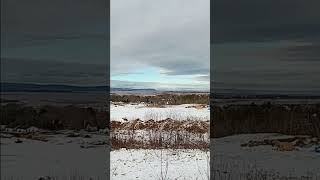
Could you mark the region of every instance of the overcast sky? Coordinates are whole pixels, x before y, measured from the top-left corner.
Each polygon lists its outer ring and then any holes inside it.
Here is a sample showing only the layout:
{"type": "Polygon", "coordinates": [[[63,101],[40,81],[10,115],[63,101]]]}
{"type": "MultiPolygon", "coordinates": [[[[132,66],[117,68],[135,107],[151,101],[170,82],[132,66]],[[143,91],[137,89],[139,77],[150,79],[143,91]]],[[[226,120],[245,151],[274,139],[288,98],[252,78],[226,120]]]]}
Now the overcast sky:
{"type": "MultiPolygon", "coordinates": [[[[166,89],[208,89],[211,71],[212,88],[278,90],[297,90],[320,91],[320,75],[319,71],[320,63],[320,19],[320,0],[217,0],[211,1],[211,8],[212,18],[210,19],[209,0],[163,0],[159,1],[141,0],[130,1],[120,0],[113,0],[111,4],[111,86],[116,87],[149,88],[166,89]],[[209,42],[211,36],[211,65],[209,61],[209,42]],[[209,26],[212,19],[211,28],[209,26]]],[[[104,0],[44,0],[40,1],[36,0],[1,0],[1,82],[15,82],[86,85],[107,85],[108,70],[108,9],[108,2],[104,0]]]]}
{"type": "MultiPolygon", "coordinates": [[[[108,32],[108,1],[102,0],[44,0],[40,2],[36,0],[3,0],[1,6],[1,74],[2,82],[87,85],[107,85],[108,73],[108,41],[107,36],[108,32]]],[[[111,4],[111,71],[112,87],[171,89],[190,89],[209,90],[209,55],[210,35],[209,28],[210,24],[209,20],[210,11],[209,0],[163,0],[159,1],[139,0],[132,1],[124,0],[113,0],[111,4]]]]}
{"type": "Polygon", "coordinates": [[[159,1],[141,0],[130,1],[126,0],[117,0],[111,2],[111,83],[112,87],[152,88],[161,89],[171,89],[173,90],[186,89],[209,90],[209,81],[210,62],[209,58],[210,50],[210,0],[163,0],[159,1]]]}
{"type": "Polygon", "coordinates": [[[109,2],[105,0],[40,0],[1,0],[1,82],[51,84],[92,85],[106,85],[108,78],[108,41],[109,28],[108,25],[109,14],[108,9],[109,2]]]}
{"type": "Polygon", "coordinates": [[[211,77],[213,89],[243,89],[264,90],[307,91],[320,92],[320,59],[320,0],[255,0],[213,0],[211,6],[212,20],[211,33],[211,54],[212,60],[211,77]]]}

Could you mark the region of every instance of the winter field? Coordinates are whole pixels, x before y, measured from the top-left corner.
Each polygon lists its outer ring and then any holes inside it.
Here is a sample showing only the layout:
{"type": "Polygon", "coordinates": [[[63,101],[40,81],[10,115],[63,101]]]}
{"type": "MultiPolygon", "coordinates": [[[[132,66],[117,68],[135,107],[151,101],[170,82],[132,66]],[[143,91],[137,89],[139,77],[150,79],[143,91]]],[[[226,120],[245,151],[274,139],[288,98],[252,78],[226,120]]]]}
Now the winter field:
{"type": "MultiPolygon", "coordinates": [[[[301,179],[316,180],[320,179],[320,153],[314,152],[318,142],[307,144],[304,148],[302,145],[296,146],[294,150],[281,151],[275,146],[260,144],[257,143],[250,146],[243,146],[249,142],[262,142],[267,140],[295,138],[297,136],[291,136],[272,133],[268,133],[266,134],[263,133],[259,134],[246,134],[230,136],[221,138],[211,139],[210,144],[212,166],[211,173],[212,178],[219,180],[236,179],[243,180],[247,179],[280,180],[287,180],[292,179],[296,180],[301,179]]],[[[299,137],[308,139],[307,135],[299,137]]]]}
{"type": "MultiPolygon", "coordinates": [[[[187,129],[188,125],[194,125],[197,127],[205,127],[206,119],[209,119],[209,110],[205,108],[196,109],[194,105],[189,105],[167,106],[159,108],[155,107],[148,107],[143,104],[111,104],[112,111],[111,116],[113,121],[119,121],[110,124],[115,126],[111,129],[120,130],[112,134],[123,140],[132,138],[134,141],[127,141],[124,143],[127,148],[131,144],[137,144],[141,147],[152,148],[159,146],[158,141],[151,141],[157,139],[161,136],[163,141],[166,141],[166,146],[172,145],[173,149],[138,149],[138,147],[133,146],[127,150],[119,147],[111,152],[111,176],[115,179],[196,179],[208,179],[207,175],[210,174],[213,179],[221,180],[274,179],[280,180],[299,179],[314,179],[316,180],[320,178],[320,169],[318,164],[320,164],[320,153],[315,152],[315,148],[318,147],[319,140],[306,136],[291,136],[271,133],[263,134],[243,134],[211,139],[210,144],[212,149],[210,153],[212,165],[210,173],[207,173],[207,159],[209,152],[203,151],[204,147],[199,145],[203,142],[209,143],[208,137],[204,136],[204,141],[196,135],[191,134],[187,141],[196,142],[197,146],[191,146],[198,150],[190,149],[190,143],[182,149],[175,149],[175,144],[171,142],[172,136],[165,133],[165,126],[172,127],[179,124],[172,119],[177,119],[181,122],[180,132],[187,129]],[[276,140],[282,139],[284,143],[294,141],[295,138],[299,139],[293,149],[280,150],[272,142],[276,140]],[[147,132],[145,127],[152,127],[156,124],[156,129],[162,129],[161,134],[147,132]],[[138,143],[142,141],[146,141],[157,146],[150,146],[138,143]],[[152,138],[148,138],[150,134],[155,134],[152,138]],[[179,160],[185,159],[184,163],[179,160]],[[154,118],[155,122],[149,120],[154,118]],[[164,120],[167,116],[169,120],[164,120]],[[188,122],[183,120],[188,118],[188,122]],[[262,142],[271,142],[265,144],[262,142]],[[200,126],[201,122],[205,123],[200,126]]],[[[199,132],[200,129],[194,127],[190,132],[199,132]]],[[[179,139],[182,142],[186,139],[179,139]]]]}
{"type": "Polygon", "coordinates": [[[40,179],[71,180],[107,179],[110,172],[110,179],[209,179],[209,114],[208,107],[188,104],[160,107],[154,107],[144,104],[125,104],[118,105],[112,104],[111,109],[111,126],[110,139],[113,144],[109,158],[108,129],[102,129],[98,131],[76,130],[62,130],[56,131],[40,129],[33,127],[27,129],[9,128],[1,125],[1,179],[8,180],[40,179]]]}
{"type": "Polygon", "coordinates": [[[207,106],[203,105],[186,104],[180,105],[151,106],[146,104],[133,104],[111,103],[111,141],[112,145],[110,174],[112,179],[171,179],[209,179],[210,174],[209,135],[209,121],[210,113],[207,106]]]}
{"type": "Polygon", "coordinates": [[[144,180],[155,179],[198,179],[209,179],[210,169],[210,162],[209,151],[198,150],[172,149],[154,150],[156,149],[130,149],[128,150],[122,149],[114,151],[111,152],[111,169],[110,171],[111,175],[111,179],[127,180],[128,179],[140,179],[144,180]]]}
{"type": "Polygon", "coordinates": [[[156,107],[157,106],[149,106],[146,104],[140,103],[142,104],[137,104],[111,103],[110,110],[111,121],[123,121],[123,119],[132,120],[139,119],[144,121],[152,119],[155,120],[163,120],[169,118],[176,120],[185,120],[190,119],[206,121],[210,119],[210,112],[208,107],[199,107],[197,110],[197,105],[193,104],[173,105],[168,105],[156,107]]]}
{"type": "Polygon", "coordinates": [[[1,179],[6,180],[23,180],[28,179],[33,180],[37,180],[41,178],[50,179],[46,177],[59,180],[84,179],[106,179],[108,176],[106,170],[109,165],[108,148],[106,134],[105,132],[99,132],[73,131],[60,131],[54,132],[39,130],[34,130],[31,134],[24,136],[24,132],[15,132],[15,130],[6,129],[1,132],[1,179]]]}
{"type": "Polygon", "coordinates": [[[56,131],[44,130],[32,127],[28,129],[10,128],[1,127],[1,179],[8,180],[24,179],[59,180],[74,180],[78,179],[85,180],[106,179],[110,173],[110,179],[168,179],[207,179],[226,180],[245,180],[249,179],[256,180],[320,180],[320,148],[318,149],[320,142],[318,138],[307,136],[291,136],[273,133],[247,134],[242,134],[209,139],[210,119],[210,112],[208,106],[199,104],[165,105],[153,105],[142,103],[117,103],[110,104],[111,113],[110,134],[108,129],[103,129],[90,131],[84,130],[62,130],[56,131]],[[209,141],[211,149],[209,153],[209,141]]]}

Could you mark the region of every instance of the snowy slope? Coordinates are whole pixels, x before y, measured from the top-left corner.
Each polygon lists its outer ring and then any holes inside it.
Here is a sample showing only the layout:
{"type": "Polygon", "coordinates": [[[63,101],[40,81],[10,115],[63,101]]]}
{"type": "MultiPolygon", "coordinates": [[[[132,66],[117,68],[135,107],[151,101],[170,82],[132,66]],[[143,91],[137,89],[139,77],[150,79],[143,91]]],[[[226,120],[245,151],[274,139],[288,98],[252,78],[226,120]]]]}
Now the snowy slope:
{"type": "Polygon", "coordinates": [[[181,179],[185,180],[200,179],[208,180],[209,174],[209,152],[202,151],[198,150],[172,150],[168,149],[160,150],[130,150],[120,149],[122,150],[112,151],[111,154],[111,180],[126,180],[137,179],[141,180],[162,179],[181,179]]]}
{"type": "Polygon", "coordinates": [[[206,108],[201,109],[191,108],[185,108],[192,105],[188,104],[180,105],[169,105],[164,107],[166,108],[159,108],[147,107],[147,106],[143,104],[131,105],[132,104],[117,105],[111,104],[110,111],[111,120],[114,121],[122,121],[122,118],[126,118],[129,120],[133,120],[138,118],[142,120],[147,120],[151,119],[158,120],[162,120],[167,118],[171,118],[177,120],[186,120],[187,118],[199,120],[205,120],[203,121],[209,120],[210,116],[210,111],[206,108]]]}

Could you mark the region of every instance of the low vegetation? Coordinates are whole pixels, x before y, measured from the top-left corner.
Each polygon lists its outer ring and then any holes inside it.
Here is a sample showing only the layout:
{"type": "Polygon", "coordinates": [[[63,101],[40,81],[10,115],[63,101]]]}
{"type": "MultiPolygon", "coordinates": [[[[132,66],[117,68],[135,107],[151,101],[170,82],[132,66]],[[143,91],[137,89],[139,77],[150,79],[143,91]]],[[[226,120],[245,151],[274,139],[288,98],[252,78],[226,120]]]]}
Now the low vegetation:
{"type": "Polygon", "coordinates": [[[170,105],[191,104],[209,104],[209,94],[162,94],[151,96],[128,95],[124,95],[112,94],[110,98],[112,102],[116,102],[135,103],[140,103],[142,102],[150,104],[165,105],[170,105]]]}
{"type": "Polygon", "coordinates": [[[250,105],[238,105],[212,106],[211,108],[212,112],[211,137],[220,137],[237,134],[250,133],[278,133],[292,135],[308,135],[316,137],[320,137],[320,104],[312,104],[308,105],[304,104],[294,104],[286,105],[266,103],[261,105],[252,104],[250,105]]]}
{"type": "Polygon", "coordinates": [[[74,129],[105,129],[109,124],[109,112],[92,108],[86,108],[74,106],[66,106],[62,107],[58,106],[49,106],[35,107],[25,106],[21,104],[13,103],[8,103],[10,104],[1,105],[1,117],[0,124],[5,125],[9,128],[16,128],[25,129],[33,126],[38,128],[51,130],[74,129]]]}
{"type": "Polygon", "coordinates": [[[209,149],[209,121],[177,121],[169,118],[164,120],[158,121],[151,120],[147,121],[136,120],[125,122],[111,121],[111,139],[112,149],[126,148],[131,149],[160,149],[164,148],[181,149],[209,149]]]}

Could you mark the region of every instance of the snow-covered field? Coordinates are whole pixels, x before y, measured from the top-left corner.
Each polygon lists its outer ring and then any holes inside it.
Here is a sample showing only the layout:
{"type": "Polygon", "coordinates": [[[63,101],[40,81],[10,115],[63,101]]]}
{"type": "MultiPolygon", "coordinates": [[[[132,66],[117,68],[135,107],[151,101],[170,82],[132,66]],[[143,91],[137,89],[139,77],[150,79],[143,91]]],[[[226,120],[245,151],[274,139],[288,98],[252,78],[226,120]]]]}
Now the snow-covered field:
{"type": "Polygon", "coordinates": [[[246,173],[253,171],[260,170],[270,174],[288,177],[296,177],[307,176],[320,178],[320,153],[315,153],[315,146],[311,146],[306,148],[298,148],[298,150],[292,151],[278,151],[273,149],[275,147],[264,145],[253,147],[241,147],[241,143],[246,143],[250,140],[257,140],[292,137],[278,134],[245,134],[241,135],[237,135],[221,138],[211,139],[210,143],[211,147],[211,152],[213,160],[213,167],[216,171],[216,176],[220,172],[224,172],[224,174],[232,174],[233,177],[237,177],[242,173],[246,173]]]}
{"type": "MultiPolygon", "coordinates": [[[[16,132],[10,131],[1,133],[1,179],[7,180],[26,179],[37,179],[48,176],[56,178],[57,180],[74,178],[81,179],[106,179],[109,172],[112,179],[157,179],[161,178],[174,179],[208,179],[209,169],[209,152],[200,150],[184,149],[173,150],[171,149],[148,149],[121,149],[110,151],[111,157],[110,161],[108,155],[110,146],[105,144],[107,140],[107,135],[96,132],[91,133],[84,131],[79,132],[67,131],[51,132],[49,131],[45,133],[39,132],[40,136],[48,141],[44,141],[32,139],[19,138],[22,142],[17,143],[18,138],[11,135],[9,135],[16,132]],[[71,137],[67,135],[74,132],[77,136],[71,137]],[[108,173],[108,166],[112,166],[108,173]]],[[[185,120],[190,119],[195,120],[208,121],[210,116],[209,108],[196,108],[189,105],[165,106],[165,108],[155,107],[148,107],[144,104],[130,105],[131,104],[117,105],[111,104],[111,120],[120,121],[124,122],[123,118],[127,118],[128,121],[137,119],[146,120],[162,120],[168,118],[179,120],[185,120]]],[[[22,133],[28,133],[24,131],[22,133]]]]}
{"type": "Polygon", "coordinates": [[[185,120],[189,119],[198,120],[203,120],[205,121],[210,119],[210,112],[208,108],[197,109],[195,108],[186,108],[193,105],[189,104],[177,105],[167,105],[163,108],[151,107],[147,107],[146,104],[125,104],[119,105],[111,104],[110,109],[111,121],[123,121],[123,117],[129,120],[133,120],[138,118],[141,120],[147,120],[151,119],[156,120],[162,120],[168,118],[179,120],[185,120]]]}
{"type": "Polygon", "coordinates": [[[110,171],[111,175],[111,179],[118,180],[126,180],[137,179],[141,180],[162,179],[176,179],[187,180],[200,179],[209,180],[210,168],[210,159],[208,151],[194,150],[182,150],[184,149],[174,150],[167,149],[161,150],[130,150],[120,149],[122,150],[111,151],[111,169],[110,171]]]}
{"type": "MultiPolygon", "coordinates": [[[[7,138],[1,137],[1,179],[37,179],[42,176],[64,177],[68,177],[73,175],[86,178],[91,177],[94,179],[105,179],[108,172],[106,172],[109,163],[108,154],[108,145],[99,144],[106,140],[106,136],[101,134],[87,134],[92,138],[74,137],[66,137],[66,133],[51,135],[47,136],[48,142],[26,139],[21,138],[22,143],[15,143],[16,137],[7,138]]],[[[211,139],[212,151],[210,155],[213,159],[213,168],[215,171],[210,173],[213,177],[218,171],[224,174],[232,174],[234,178],[241,174],[259,170],[275,175],[290,177],[298,177],[305,176],[320,177],[320,154],[314,151],[315,146],[311,146],[306,148],[298,148],[298,150],[282,152],[273,149],[274,147],[264,145],[253,147],[241,147],[240,145],[251,140],[258,140],[291,137],[277,134],[244,134],[221,138],[211,139]]],[[[110,166],[110,173],[111,179],[159,179],[159,176],[165,176],[171,179],[196,179],[207,179],[209,158],[209,152],[198,150],[185,150],[181,149],[177,150],[166,149],[162,150],[154,150],[132,149],[130,150],[120,149],[111,151],[110,166]]]]}
{"type": "MultiPolygon", "coordinates": [[[[144,180],[157,179],[184,179],[182,180],[204,179],[208,180],[210,172],[210,162],[209,151],[194,149],[141,149],[119,149],[111,151],[111,169],[110,171],[111,179],[127,180],[134,179],[144,180]]],[[[133,125],[129,124],[136,121],[131,121],[139,118],[142,122],[137,121],[135,126],[133,127],[138,128],[138,123],[141,127],[145,127],[149,130],[134,130],[134,139],[141,141],[152,142],[153,139],[160,139],[164,142],[174,141],[175,133],[174,130],[184,132],[184,123],[186,128],[190,126],[187,122],[195,121],[199,121],[204,123],[208,123],[210,115],[210,111],[207,107],[201,108],[196,108],[197,105],[190,104],[178,105],[168,105],[161,107],[151,107],[144,104],[117,104],[111,103],[111,121],[129,122],[117,131],[113,131],[113,136],[128,138],[132,138],[133,136],[131,135],[127,137],[127,133],[131,133],[133,125]],[[158,124],[154,122],[150,127],[143,124],[145,122],[152,123],[148,120],[154,120],[157,122],[170,118],[171,120],[161,122],[159,129],[158,127],[159,132],[151,129],[158,124]],[[164,127],[168,128],[166,125],[175,121],[180,122],[175,124],[172,124],[172,127],[177,126],[181,122],[181,130],[177,127],[166,134],[166,131],[164,127]],[[148,139],[150,135],[151,139],[148,139]]],[[[209,142],[208,133],[202,136],[196,136],[197,138],[201,138],[201,142],[209,142]]],[[[195,144],[199,139],[192,139],[187,139],[195,144]]],[[[182,133],[185,137],[186,133],[182,133]]]]}
{"type": "MultiPolygon", "coordinates": [[[[218,180],[238,180],[242,174],[258,174],[287,178],[307,176],[320,179],[320,153],[315,152],[315,145],[310,146],[292,151],[279,151],[268,145],[264,145],[252,147],[241,147],[241,144],[246,143],[251,140],[258,140],[293,137],[277,134],[244,134],[212,139],[210,140],[211,152],[197,149],[115,149],[110,152],[111,157],[108,157],[109,145],[103,144],[107,139],[106,134],[92,133],[81,131],[79,137],[68,137],[69,131],[63,131],[46,135],[47,142],[22,138],[22,143],[15,143],[17,137],[10,137],[9,133],[1,135],[1,179],[7,180],[26,179],[37,179],[44,176],[58,177],[58,179],[69,179],[70,175],[85,179],[105,179],[109,173],[112,179],[128,180],[135,179],[208,179],[209,175],[218,180]],[[211,155],[212,170],[209,174],[209,160],[211,155]],[[111,172],[107,171],[109,165],[111,172]]],[[[195,108],[190,105],[180,105],[160,107],[148,107],[144,104],[123,104],[119,105],[111,104],[111,120],[129,124],[138,118],[146,123],[149,119],[160,120],[168,118],[179,120],[193,119],[206,121],[210,119],[210,111],[206,108],[195,108]],[[124,122],[123,117],[129,120],[124,122]]],[[[147,131],[136,130],[134,139],[144,141],[147,131]]],[[[161,132],[163,138],[173,137],[161,132]]],[[[209,138],[206,134],[199,138],[209,138]]],[[[126,133],[121,134],[126,140],[126,133]]],[[[191,137],[191,141],[199,141],[191,137]]],[[[127,129],[123,128],[118,133],[127,129]]],[[[208,143],[208,139],[203,140],[208,143]]]]}
{"type": "Polygon", "coordinates": [[[1,137],[1,180],[15,180],[19,179],[23,180],[25,179],[36,180],[42,177],[50,176],[59,179],[69,179],[74,176],[75,177],[87,179],[91,178],[94,179],[106,179],[107,175],[106,169],[107,169],[109,160],[108,153],[108,146],[103,144],[106,142],[106,135],[102,134],[94,134],[84,133],[90,136],[90,138],[78,137],[66,137],[67,132],[60,134],[54,134],[46,136],[47,142],[22,138],[18,138],[23,142],[19,143],[14,142],[18,139],[14,137],[8,138],[1,137]]]}

